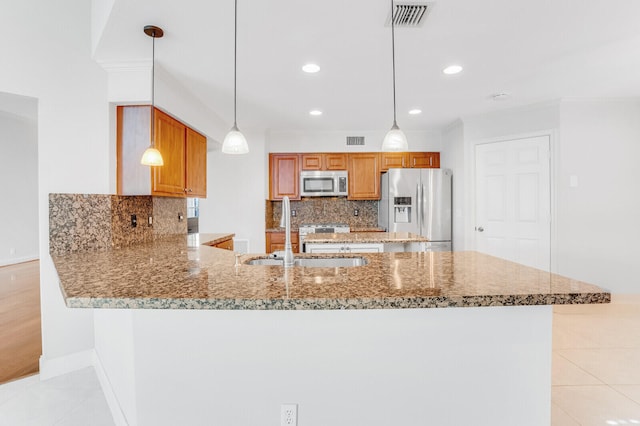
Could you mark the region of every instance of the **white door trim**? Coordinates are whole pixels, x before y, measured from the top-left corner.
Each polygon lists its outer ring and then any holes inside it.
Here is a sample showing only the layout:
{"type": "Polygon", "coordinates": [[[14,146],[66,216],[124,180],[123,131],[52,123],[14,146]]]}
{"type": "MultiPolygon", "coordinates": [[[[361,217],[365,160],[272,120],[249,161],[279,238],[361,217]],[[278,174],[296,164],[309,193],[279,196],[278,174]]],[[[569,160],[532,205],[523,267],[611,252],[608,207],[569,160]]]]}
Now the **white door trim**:
{"type": "Polygon", "coordinates": [[[469,189],[466,192],[466,205],[471,207],[465,218],[465,247],[470,250],[476,250],[476,234],[475,230],[476,206],[475,194],[476,192],[476,167],[475,148],[477,145],[543,136],[548,136],[550,145],[550,215],[551,219],[550,232],[550,272],[557,272],[557,194],[556,185],[558,170],[557,171],[559,154],[560,150],[558,134],[557,130],[551,129],[545,129],[540,131],[507,135],[497,137],[485,138],[469,141],[465,146],[465,153],[466,187],[469,189]]]}

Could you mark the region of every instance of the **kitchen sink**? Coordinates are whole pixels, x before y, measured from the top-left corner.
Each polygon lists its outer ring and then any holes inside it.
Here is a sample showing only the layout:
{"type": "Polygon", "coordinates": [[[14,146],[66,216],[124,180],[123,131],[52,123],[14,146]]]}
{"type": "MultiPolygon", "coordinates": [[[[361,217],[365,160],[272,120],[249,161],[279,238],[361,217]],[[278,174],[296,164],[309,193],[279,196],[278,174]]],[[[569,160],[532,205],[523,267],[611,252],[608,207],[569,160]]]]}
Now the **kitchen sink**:
{"type": "MultiPolygon", "coordinates": [[[[350,267],[363,266],[368,263],[367,259],[360,257],[333,257],[329,258],[294,258],[294,267],[325,267],[329,268],[342,267],[350,267]]],[[[244,262],[245,264],[250,265],[277,266],[283,266],[283,260],[275,258],[260,258],[258,259],[254,259],[244,262]]]]}

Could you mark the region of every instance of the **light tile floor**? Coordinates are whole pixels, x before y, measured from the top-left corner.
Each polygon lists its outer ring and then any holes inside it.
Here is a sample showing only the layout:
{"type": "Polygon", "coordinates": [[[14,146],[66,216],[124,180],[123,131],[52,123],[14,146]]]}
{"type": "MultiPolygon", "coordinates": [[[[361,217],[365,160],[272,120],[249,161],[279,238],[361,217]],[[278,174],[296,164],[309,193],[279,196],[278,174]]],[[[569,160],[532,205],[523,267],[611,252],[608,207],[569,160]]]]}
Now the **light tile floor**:
{"type": "Polygon", "coordinates": [[[640,295],[613,296],[611,304],[599,305],[567,305],[554,307],[552,375],[552,426],[631,425],[640,425],[640,295]]]}
{"type": "Polygon", "coordinates": [[[38,374],[19,380],[0,385],[0,426],[113,426],[114,422],[93,368],[90,367],[41,382],[38,374]]]}
{"type": "MultiPolygon", "coordinates": [[[[640,295],[628,296],[614,296],[611,305],[554,306],[552,376],[552,426],[631,425],[640,425],[640,295]]],[[[38,375],[5,384],[0,386],[0,425],[27,426],[110,426],[114,424],[93,368],[89,368],[41,382],[38,375]]]]}

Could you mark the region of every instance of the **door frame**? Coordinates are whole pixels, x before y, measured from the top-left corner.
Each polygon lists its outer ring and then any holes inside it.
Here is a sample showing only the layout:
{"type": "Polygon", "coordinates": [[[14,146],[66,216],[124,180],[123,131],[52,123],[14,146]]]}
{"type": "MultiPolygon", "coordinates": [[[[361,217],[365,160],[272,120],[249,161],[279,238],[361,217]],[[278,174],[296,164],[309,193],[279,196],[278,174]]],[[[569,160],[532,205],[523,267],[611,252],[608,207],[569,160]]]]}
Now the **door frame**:
{"type": "Polygon", "coordinates": [[[465,225],[465,246],[470,250],[476,250],[477,245],[477,234],[475,230],[476,206],[476,146],[486,144],[500,142],[506,142],[521,139],[525,139],[545,136],[549,138],[549,149],[550,157],[549,161],[550,209],[550,272],[557,272],[558,268],[557,261],[557,194],[556,185],[558,173],[559,141],[557,130],[551,129],[532,132],[515,134],[472,140],[466,146],[466,154],[465,169],[468,171],[466,184],[468,189],[466,196],[466,205],[470,206],[470,210],[464,221],[465,225]]]}

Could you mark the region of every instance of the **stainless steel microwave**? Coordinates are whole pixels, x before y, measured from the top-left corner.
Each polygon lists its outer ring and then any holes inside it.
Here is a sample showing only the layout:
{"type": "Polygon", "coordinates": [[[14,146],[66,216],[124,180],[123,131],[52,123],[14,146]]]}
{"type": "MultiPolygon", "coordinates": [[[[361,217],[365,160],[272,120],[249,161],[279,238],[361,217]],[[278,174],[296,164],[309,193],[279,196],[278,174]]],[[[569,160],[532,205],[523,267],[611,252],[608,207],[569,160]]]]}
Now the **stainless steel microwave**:
{"type": "Polygon", "coordinates": [[[322,196],[348,196],[348,171],[301,171],[300,176],[300,180],[301,196],[305,197],[322,196]]]}

